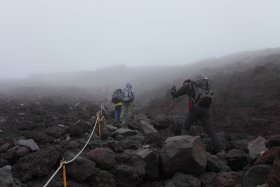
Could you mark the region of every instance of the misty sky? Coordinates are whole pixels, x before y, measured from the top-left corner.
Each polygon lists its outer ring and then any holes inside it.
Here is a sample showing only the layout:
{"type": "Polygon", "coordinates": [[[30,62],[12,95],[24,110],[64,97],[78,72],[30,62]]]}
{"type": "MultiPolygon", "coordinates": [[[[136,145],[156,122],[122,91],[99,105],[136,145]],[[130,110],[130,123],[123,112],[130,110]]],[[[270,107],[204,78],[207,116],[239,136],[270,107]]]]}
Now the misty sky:
{"type": "Polygon", "coordinates": [[[23,77],[35,72],[48,72],[86,70],[93,70],[97,68],[120,64],[124,64],[128,66],[151,65],[169,65],[184,64],[204,58],[220,56],[241,51],[267,48],[280,47],[280,0],[274,0],[136,0],[47,0],[43,1],[37,0],[0,0],[0,78],[23,77]]]}

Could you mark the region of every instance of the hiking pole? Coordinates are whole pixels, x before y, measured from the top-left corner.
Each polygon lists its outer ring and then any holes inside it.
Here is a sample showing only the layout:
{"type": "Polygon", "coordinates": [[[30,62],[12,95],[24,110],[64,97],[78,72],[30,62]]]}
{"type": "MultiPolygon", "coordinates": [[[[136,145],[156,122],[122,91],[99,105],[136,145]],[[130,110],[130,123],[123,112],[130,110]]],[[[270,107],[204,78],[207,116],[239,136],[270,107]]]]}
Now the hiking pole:
{"type": "Polygon", "coordinates": [[[174,106],[174,98],[172,97],[170,109],[173,110],[174,106]]]}
{"type": "MultiPolygon", "coordinates": [[[[174,98],[172,94],[172,99],[170,109],[173,110],[174,104],[174,98]]],[[[171,93],[176,91],[176,86],[173,86],[171,90],[171,93]]]]}

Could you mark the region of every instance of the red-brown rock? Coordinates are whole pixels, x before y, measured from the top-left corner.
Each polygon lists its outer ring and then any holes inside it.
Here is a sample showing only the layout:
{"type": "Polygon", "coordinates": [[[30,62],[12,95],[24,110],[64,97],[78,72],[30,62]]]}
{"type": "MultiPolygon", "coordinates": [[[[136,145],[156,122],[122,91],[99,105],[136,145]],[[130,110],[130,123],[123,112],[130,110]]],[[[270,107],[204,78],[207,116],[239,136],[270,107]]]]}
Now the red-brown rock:
{"type": "Polygon", "coordinates": [[[255,165],[260,164],[272,164],[275,159],[279,157],[280,157],[280,146],[276,146],[278,147],[274,147],[266,151],[265,152],[255,163],[255,165]]]}
{"type": "Polygon", "coordinates": [[[279,187],[280,183],[280,159],[279,159],[275,161],[271,170],[268,176],[268,178],[267,182],[270,186],[271,187],[279,187]]]}
{"type": "Polygon", "coordinates": [[[87,153],[86,157],[91,160],[95,161],[100,168],[104,169],[108,169],[112,167],[116,164],[116,156],[114,152],[111,149],[107,148],[95,148],[87,153]]]}

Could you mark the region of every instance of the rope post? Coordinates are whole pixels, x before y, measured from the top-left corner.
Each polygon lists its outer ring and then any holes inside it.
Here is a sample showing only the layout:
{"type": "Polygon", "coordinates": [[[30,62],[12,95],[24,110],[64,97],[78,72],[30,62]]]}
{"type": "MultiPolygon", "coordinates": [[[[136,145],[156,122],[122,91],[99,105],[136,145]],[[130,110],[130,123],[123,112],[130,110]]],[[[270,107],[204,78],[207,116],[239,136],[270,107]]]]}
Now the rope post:
{"type": "Polygon", "coordinates": [[[63,173],[63,183],[64,183],[63,187],[67,187],[67,183],[66,174],[66,166],[64,162],[64,158],[62,161],[63,173]]]}

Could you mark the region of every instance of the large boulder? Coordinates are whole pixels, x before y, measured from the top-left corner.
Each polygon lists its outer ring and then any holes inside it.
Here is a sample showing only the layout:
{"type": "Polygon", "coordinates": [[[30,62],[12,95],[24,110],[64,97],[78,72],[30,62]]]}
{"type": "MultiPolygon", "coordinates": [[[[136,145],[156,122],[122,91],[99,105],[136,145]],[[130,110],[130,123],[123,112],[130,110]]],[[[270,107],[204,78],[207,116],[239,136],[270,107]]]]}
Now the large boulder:
{"type": "Polygon", "coordinates": [[[61,155],[58,147],[52,147],[47,147],[46,149],[40,150],[36,152],[31,153],[19,159],[16,163],[12,168],[13,175],[17,178],[21,180],[23,182],[27,181],[33,178],[39,177],[39,178],[50,174],[51,170],[55,168],[55,166],[58,166],[59,161],[61,157],[60,155],[61,155]]]}
{"type": "Polygon", "coordinates": [[[135,168],[139,176],[140,175],[145,175],[145,169],[146,165],[145,162],[142,157],[136,154],[123,153],[118,155],[117,154],[116,160],[118,164],[122,164],[131,166],[135,168]]]}
{"type": "Polygon", "coordinates": [[[3,144],[0,146],[0,153],[5,152],[7,152],[9,149],[13,147],[13,144],[7,142],[3,144]]]}
{"type": "Polygon", "coordinates": [[[168,180],[165,186],[163,187],[200,187],[201,185],[201,181],[195,177],[190,175],[187,175],[183,173],[178,172],[171,178],[173,179],[168,180]]]}
{"type": "Polygon", "coordinates": [[[5,166],[1,168],[0,169],[0,186],[7,187],[12,186],[10,187],[14,186],[14,181],[11,171],[11,167],[12,166],[8,165],[6,166],[5,166]]]}
{"type": "Polygon", "coordinates": [[[150,178],[158,178],[159,176],[159,156],[158,152],[153,151],[148,149],[145,149],[138,151],[136,154],[142,157],[146,164],[145,171],[146,169],[146,176],[148,176],[150,178]]]}
{"type": "Polygon", "coordinates": [[[168,138],[164,143],[163,147],[161,151],[161,159],[165,173],[168,175],[171,175],[177,172],[183,172],[189,174],[200,174],[204,172],[206,167],[207,160],[207,156],[206,151],[204,145],[199,137],[194,137],[186,135],[187,136],[176,136],[168,138]]]}
{"type": "MultiPolygon", "coordinates": [[[[96,174],[97,174],[98,170],[96,167],[96,166],[95,162],[92,161],[82,157],[78,157],[75,161],[71,163],[66,165],[67,169],[67,174],[68,176],[76,181],[80,182],[84,182],[85,181],[96,174]]],[[[70,154],[72,156],[68,158],[72,158],[76,155],[70,154]]]]}
{"type": "Polygon", "coordinates": [[[23,146],[19,147],[21,146],[16,146],[12,148],[7,151],[6,156],[5,156],[8,161],[12,164],[14,164],[17,160],[26,155],[30,153],[32,151],[28,148],[23,146]]]}
{"type": "Polygon", "coordinates": [[[116,181],[113,175],[107,171],[103,170],[99,170],[97,174],[95,175],[94,179],[95,179],[93,183],[92,181],[92,186],[109,187],[116,187],[116,181]]]}
{"type": "Polygon", "coordinates": [[[280,146],[276,146],[278,147],[273,147],[270,149],[269,149],[266,151],[264,153],[255,163],[256,164],[273,164],[274,160],[279,157],[280,157],[280,146]]]}
{"type": "Polygon", "coordinates": [[[109,141],[105,143],[104,142],[104,147],[107,147],[113,150],[114,152],[119,153],[123,152],[124,148],[124,145],[119,141],[109,141]]]}
{"type": "Polygon", "coordinates": [[[280,146],[280,135],[278,134],[279,135],[274,135],[268,138],[268,139],[265,143],[265,144],[267,148],[271,148],[276,146],[280,146]]]}
{"type": "Polygon", "coordinates": [[[116,163],[116,156],[114,152],[111,149],[107,148],[95,148],[87,153],[86,156],[87,158],[96,162],[98,167],[99,167],[103,169],[108,169],[113,167],[116,163]]]}
{"type": "Polygon", "coordinates": [[[243,186],[250,187],[255,187],[262,184],[266,183],[267,179],[267,177],[271,169],[271,166],[267,165],[257,165],[259,166],[254,166],[247,171],[244,176],[243,181],[243,186]]]}
{"type": "Polygon", "coordinates": [[[247,155],[243,150],[236,149],[232,149],[234,150],[230,150],[226,155],[226,158],[228,165],[233,171],[237,171],[241,170],[248,164],[247,155]]]}
{"type": "Polygon", "coordinates": [[[280,159],[277,160],[276,159],[268,176],[267,184],[268,183],[270,187],[278,187],[280,183],[280,177],[279,172],[280,174],[280,159]]]}
{"type": "Polygon", "coordinates": [[[111,172],[113,174],[114,174],[117,184],[117,186],[124,187],[135,187],[140,185],[142,181],[142,177],[139,173],[136,168],[128,165],[122,164],[118,165],[117,164],[111,172]]]}
{"type": "Polygon", "coordinates": [[[249,141],[248,147],[249,153],[249,157],[251,160],[255,160],[256,158],[260,157],[260,156],[263,152],[267,150],[266,146],[265,145],[265,141],[266,141],[263,137],[259,137],[254,140],[250,142],[249,141]]]}

